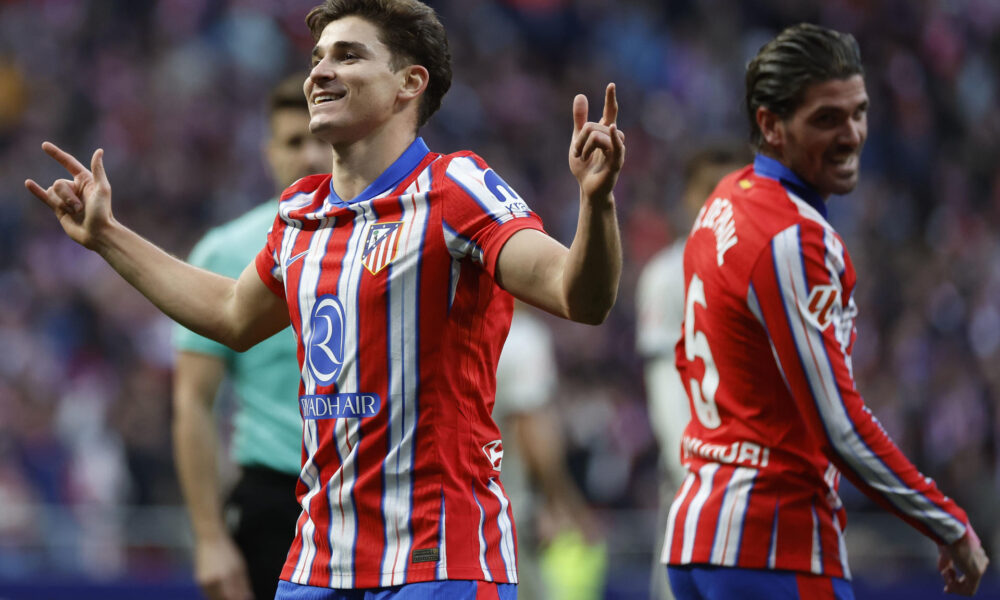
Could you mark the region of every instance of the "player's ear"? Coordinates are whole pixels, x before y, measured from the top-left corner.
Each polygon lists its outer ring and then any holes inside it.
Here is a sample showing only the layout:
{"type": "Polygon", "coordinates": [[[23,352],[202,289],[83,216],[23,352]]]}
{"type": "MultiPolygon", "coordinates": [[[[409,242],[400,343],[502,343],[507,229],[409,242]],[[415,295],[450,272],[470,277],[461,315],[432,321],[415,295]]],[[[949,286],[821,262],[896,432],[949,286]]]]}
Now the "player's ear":
{"type": "Polygon", "coordinates": [[[763,106],[759,106],[755,114],[756,122],[761,133],[763,139],[766,144],[774,148],[781,148],[783,144],[784,132],[782,125],[782,120],[773,112],[763,106]]]}
{"type": "Polygon", "coordinates": [[[429,82],[429,73],[427,69],[420,65],[408,65],[398,71],[400,79],[399,98],[402,100],[411,100],[420,96],[426,89],[429,82]]]}

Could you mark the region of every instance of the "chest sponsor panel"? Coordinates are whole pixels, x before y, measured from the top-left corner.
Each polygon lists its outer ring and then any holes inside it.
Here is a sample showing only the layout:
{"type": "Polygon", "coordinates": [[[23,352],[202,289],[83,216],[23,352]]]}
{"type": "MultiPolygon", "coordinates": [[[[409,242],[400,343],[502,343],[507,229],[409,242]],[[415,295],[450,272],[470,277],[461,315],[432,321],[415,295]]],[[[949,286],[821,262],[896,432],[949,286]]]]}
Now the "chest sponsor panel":
{"type": "Polygon", "coordinates": [[[381,398],[378,394],[368,393],[339,393],[335,394],[304,395],[299,397],[300,411],[304,419],[365,418],[375,416],[379,412],[382,403],[381,398]]]}

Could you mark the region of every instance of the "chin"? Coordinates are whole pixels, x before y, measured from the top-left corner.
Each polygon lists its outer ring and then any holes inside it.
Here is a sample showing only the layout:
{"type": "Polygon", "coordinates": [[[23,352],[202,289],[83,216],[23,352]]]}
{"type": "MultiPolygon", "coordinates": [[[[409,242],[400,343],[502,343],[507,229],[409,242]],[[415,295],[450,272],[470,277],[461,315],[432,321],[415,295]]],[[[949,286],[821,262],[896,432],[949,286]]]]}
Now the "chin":
{"type": "Polygon", "coordinates": [[[857,174],[849,178],[840,178],[832,180],[828,188],[831,194],[836,195],[845,195],[851,192],[856,188],[858,181],[857,174]]]}

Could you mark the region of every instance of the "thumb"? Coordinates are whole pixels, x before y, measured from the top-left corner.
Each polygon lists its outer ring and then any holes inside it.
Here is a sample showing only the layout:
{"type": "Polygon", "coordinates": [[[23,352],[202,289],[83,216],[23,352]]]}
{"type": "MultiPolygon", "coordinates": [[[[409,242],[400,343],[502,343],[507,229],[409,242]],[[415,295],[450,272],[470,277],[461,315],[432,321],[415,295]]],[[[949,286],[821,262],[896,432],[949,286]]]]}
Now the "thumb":
{"type": "Polygon", "coordinates": [[[91,170],[97,184],[104,187],[109,187],[110,185],[103,163],[103,149],[99,149],[94,152],[91,163],[91,170]]]}
{"type": "Polygon", "coordinates": [[[574,97],[573,107],[574,132],[579,132],[586,122],[589,108],[587,97],[583,94],[579,94],[574,97]]]}

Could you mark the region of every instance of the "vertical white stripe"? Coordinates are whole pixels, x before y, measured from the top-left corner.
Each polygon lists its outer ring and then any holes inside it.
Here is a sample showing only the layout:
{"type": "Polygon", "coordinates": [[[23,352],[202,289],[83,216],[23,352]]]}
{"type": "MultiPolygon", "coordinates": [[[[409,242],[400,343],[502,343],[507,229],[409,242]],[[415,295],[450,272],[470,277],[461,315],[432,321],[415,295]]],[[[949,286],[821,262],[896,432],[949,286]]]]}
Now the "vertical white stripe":
{"type": "Polygon", "coordinates": [[[384,464],[385,489],[383,506],[386,546],[382,561],[381,585],[388,586],[404,583],[412,545],[413,465],[414,442],[417,428],[419,372],[419,280],[422,256],[422,246],[429,213],[426,191],[429,187],[429,171],[425,169],[400,198],[402,223],[393,234],[399,236],[396,258],[388,269],[386,291],[389,313],[388,350],[391,362],[388,385],[388,427],[389,447],[384,464]]]}
{"type": "Polygon", "coordinates": [[[772,530],[769,544],[768,565],[768,569],[774,569],[776,565],[777,541],[778,531],[780,520],[778,514],[778,506],[776,505],[773,515],[772,530]]]}
{"type": "Polygon", "coordinates": [[[735,566],[738,555],[744,517],[748,506],[749,495],[752,489],[757,470],[750,468],[735,468],[726,490],[717,520],[717,525],[710,563],[728,566],[735,566]]]}
{"type": "MultiPolygon", "coordinates": [[[[320,472],[314,460],[319,447],[316,420],[304,420],[304,443],[307,453],[307,458],[300,476],[309,488],[301,503],[307,518],[302,527],[300,536],[302,547],[296,566],[291,577],[293,583],[305,584],[308,580],[312,563],[315,558],[317,548],[314,538],[316,527],[310,513],[313,500],[321,490],[320,472]]],[[[319,229],[311,236],[308,253],[303,259],[302,271],[299,279],[297,296],[301,321],[301,343],[305,344],[310,337],[312,328],[310,320],[311,311],[316,301],[316,289],[320,274],[320,267],[331,232],[324,221],[319,229]]],[[[316,384],[308,367],[308,348],[305,348],[306,360],[302,361],[301,374],[306,394],[315,394],[316,384]]],[[[292,252],[290,246],[285,254],[292,252]]]]}
{"type": "Polygon", "coordinates": [[[494,479],[490,477],[488,487],[500,503],[501,507],[498,517],[498,527],[501,535],[500,546],[501,555],[506,566],[508,583],[517,583],[516,555],[513,526],[508,513],[509,501],[501,487],[494,479]]]}
{"type": "Polygon", "coordinates": [[[812,538],[811,561],[810,566],[811,572],[815,574],[823,574],[822,561],[822,554],[821,537],[819,529],[819,523],[815,507],[814,505],[811,509],[812,523],[813,521],[812,538]]]}
{"type": "Polygon", "coordinates": [[[690,505],[685,519],[681,563],[685,564],[691,561],[697,533],[697,526],[701,511],[711,492],[713,478],[720,465],[716,463],[706,463],[698,470],[699,482],[699,489],[690,505]]]}
{"type": "MultiPolygon", "coordinates": [[[[964,531],[964,524],[919,494],[904,485],[900,478],[871,451],[856,430],[843,402],[821,332],[809,324],[804,315],[808,313],[808,284],[803,271],[803,257],[799,237],[799,226],[795,225],[776,235],[772,240],[776,273],[789,326],[804,372],[814,396],[818,413],[826,428],[835,451],[870,485],[897,508],[924,523],[939,536],[948,539],[954,538],[957,532],[964,531]]],[[[834,278],[833,285],[839,285],[839,278],[834,278]]]]}
{"type": "Polygon", "coordinates": [[[440,580],[448,580],[447,557],[446,515],[445,498],[443,492],[441,498],[441,502],[439,532],[439,559],[436,571],[437,578],[440,580]]]}
{"type": "Polygon", "coordinates": [[[485,538],[485,514],[482,506],[475,494],[473,486],[473,497],[479,510],[479,526],[477,531],[479,544],[479,560],[485,581],[492,582],[493,578],[487,563],[486,558],[487,546],[485,538]]]}
{"type": "Polygon", "coordinates": [[[669,563],[669,559],[673,542],[676,518],[680,508],[683,504],[695,480],[695,475],[689,472],[683,482],[680,492],[673,502],[668,514],[667,524],[663,547],[660,560],[664,564],[669,563]]]}
{"type": "Polygon", "coordinates": [[[845,540],[842,529],[839,523],[838,515],[834,512],[833,517],[833,525],[837,534],[839,558],[844,575],[843,574],[844,579],[850,580],[852,576],[850,571],[847,554],[846,540],[845,540]]]}

